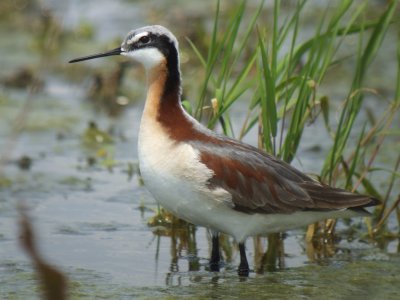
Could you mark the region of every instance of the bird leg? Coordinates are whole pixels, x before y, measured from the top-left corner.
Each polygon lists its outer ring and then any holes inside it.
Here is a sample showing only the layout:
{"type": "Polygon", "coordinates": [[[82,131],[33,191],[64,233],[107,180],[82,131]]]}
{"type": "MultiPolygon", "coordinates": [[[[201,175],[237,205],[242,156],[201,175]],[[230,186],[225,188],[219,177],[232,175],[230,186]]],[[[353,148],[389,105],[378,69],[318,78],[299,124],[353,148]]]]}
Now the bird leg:
{"type": "Polygon", "coordinates": [[[239,276],[248,277],[249,275],[249,267],[246,255],[244,243],[239,243],[240,259],[240,264],[238,270],[238,274],[239,276]]]}
{"type": "Polygon", "coordinates": [[[211,256],[209,264],[210,270],[213,272],[219,272],[220,270],[220,259],[219,241],[219,237],[218,233],[212,235],[212,247],[211,256]]]}

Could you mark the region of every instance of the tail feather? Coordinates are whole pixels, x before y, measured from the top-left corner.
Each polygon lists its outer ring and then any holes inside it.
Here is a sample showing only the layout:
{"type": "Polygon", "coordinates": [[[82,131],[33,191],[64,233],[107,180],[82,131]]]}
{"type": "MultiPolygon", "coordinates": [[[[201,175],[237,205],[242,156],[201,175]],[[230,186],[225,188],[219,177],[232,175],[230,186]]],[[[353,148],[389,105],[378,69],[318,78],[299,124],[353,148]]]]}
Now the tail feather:
{"type": "Polygon", "coordinates": [[[378,205],[382,202],[376,198],[366,195],[354,193],[340,188],[337,188],[322,184],[315,184],[315,182],[304,182],[301,186],[306,191],[313,201],[315,206],[311,208],[317,210],[322,209],[333,210],[346,208],[349,209],[362,211],[364,207],[368,207],[378,205]]]}

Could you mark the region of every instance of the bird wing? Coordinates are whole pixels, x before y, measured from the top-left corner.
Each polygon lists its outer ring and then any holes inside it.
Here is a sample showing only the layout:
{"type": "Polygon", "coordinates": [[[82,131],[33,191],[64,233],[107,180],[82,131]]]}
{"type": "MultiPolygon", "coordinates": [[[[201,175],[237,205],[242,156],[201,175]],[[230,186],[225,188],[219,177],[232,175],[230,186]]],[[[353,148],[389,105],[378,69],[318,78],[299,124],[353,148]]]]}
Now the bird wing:
{"type": "Polygon", "coordinates": [[[200,151],[200,160],[215,174],[209,180],[208,185],[210,189],[217,188],[222,188],[228,191],[232,196],[233,207],[237,210],[248,213],[289,213],[301,210],[314,210],[318,211],[351,208],[355,209],[378,204],[379,201],[368,196],[357,194],[341,189],[328,186],[312,179],[288,164],[256,148],[238,141],[226,138],[220,138],[219,142],[201,143],[194,145],[200,151]]]}

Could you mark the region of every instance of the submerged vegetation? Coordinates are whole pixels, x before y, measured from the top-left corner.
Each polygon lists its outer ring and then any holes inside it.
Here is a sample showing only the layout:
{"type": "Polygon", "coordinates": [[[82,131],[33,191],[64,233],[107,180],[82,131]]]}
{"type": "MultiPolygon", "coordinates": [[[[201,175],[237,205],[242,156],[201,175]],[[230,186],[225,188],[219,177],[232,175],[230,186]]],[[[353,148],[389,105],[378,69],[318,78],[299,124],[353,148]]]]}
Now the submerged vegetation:
{"type": "MultiPolygon", "coordinates": [[[[341,240],[358,240],[385,249],[390,241],[399,240],[400,214],[400,58],[399,1],[389,1],[379,4],[368,1],[327,1],[326,7],[304,0],[290,2],[276,1],[217,1],[213,21],[207,15],[195,17],[196,25],[186,26],[189,20],[173,17],[173,22],[182,22],[183,26],[167,26],[179,36],[182,54],[182,66],[185,86],[183,103],[188,112],[211,128],[237,138],[251,140],[261,148],[290,163],[302,163],[302,153],[309,151],[312,163],[303,165],[304,172],[313,167],[312,176],[325,183],[374,196],[382,201],[382,205],[372,209],[372,218],[364,218],[362,222],[328,220],[312,225],[300,232],[306,237],[298,243],[299,252],[304,252],[308,260],[323,265],[338,253],[336,245],[341,240]],[[377,66],[375,59],[384,54],[396,72],[391,78],[377,78],[373,72],[388,66],[377,66]],[[304,139],[318,134],[317,144],[304,151],[304,139]],[[392,53],[383,47],[390,34],[392,53]],[[237,118],[237,110],[241,110],[241,118],[237,118]]],[[[108,180],[115,186],[118,173],[141,189],[140,173],[131,151],[135,134],[126,134],[126,126],[132,127],[134,120],[125,118],[137,100],[144,97],[140,69],[127,67],[127,63],[108,61],[98,67],[86,64],[65,67],[67,58],[113,47],[120,42],[120,37],[98,42],[96,27],[84,19],[76,28],[66,29],[51,10],[43,9],[37,1],[3,1],[0,5],[1,31],[21,32],[14,45],[9,41],[3,40],[6,49],[25,47],[31,55],[17,58],[11,53],[0,73],[0,119],[1,148],[0,156],[0,217],[10,211],[17,198],[34,196],[35,188],[44,190],[37,198],[47,194],[65,194],[67,199],[75,198],[71,191],[81,191],[86,196],[108,180]],[[40,166],[51,155],[66,159],[66,164],[56,164],[42,171],[40,166]],[[21,134],[27,141],[19,149],[16,142],[21,134]],[[44,143],[44,150],[31,150],[30,145],[44,143]],[[62,172],[56,168],[73,169],[75,173],[62,172]],[[75,91],[63,94],[63,86],[75,91]],[[12,166],[18,166],[23,174],[16,173],[12,166]],[[63,105],[67,99],[72,105],[63,105]],[[49,176],[42,175],[50,169],[49,176]]],[[[176,218],[160,207],[156,207],[139,192],[133,190],[130,197],[118,195],[105,196],[107,204],[120,197],[132,207],[139,206],[144,227],[153,232],[157,250],[155,260],[162,256],[161,239],[167,237],[170,242],[170,268],[166,280],[166,285],[174,285],[175,274],[180,274],[179,260],[187,261],[187,271],[200,271],[207,268],[202,258],[199,228],[176,218]]],[[[254,271],[258,274],[287,268],[290,255],[285,247],[287,233],[280,233],[262,237],[255,237],[250,248],[254,258],[254,271]]],[[[222,254],[224,258],[228,287],[232,284],[229,272],[235,269],[236,244],[227,236],[221,235],[222,254]]],[[[24,244],[35,243],[25,237],[31,230],[24,210],[23,215],[24,244]]],[[[149,19],[158,20],[166,13],[157,5],[149,19]]],[[[61,231],[84,236],[88,233],[69,226],[61,231]]],[[[29,251],[29,255],[40,258],[40,264],[48,266],[35,249],[29,251]]],[[[190,283],[202,280],[188,276],[190,283]]],[[[75,281],[71,288],[79,289],[80,284],[75,281]]],[[[104,227],[117,231],[118,225],[104,227]]],[[[6,239],[0,231],[0,242],[6,239]]],[[[279,285],[287,288],[287,281],[279,285]]],[[[346,257],[346,249],[340,254],[346,257]]]]}

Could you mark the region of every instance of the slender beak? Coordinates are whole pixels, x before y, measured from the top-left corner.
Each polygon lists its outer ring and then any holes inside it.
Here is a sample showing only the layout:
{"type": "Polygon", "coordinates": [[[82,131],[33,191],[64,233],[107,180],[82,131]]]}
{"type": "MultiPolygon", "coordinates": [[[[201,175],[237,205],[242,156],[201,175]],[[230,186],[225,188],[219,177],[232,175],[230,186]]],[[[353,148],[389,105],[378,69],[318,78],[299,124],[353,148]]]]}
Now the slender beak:
{"type": "Polygon", "coordinates": [[[116,55],[120,55],[123,51],[122,52],[121,47],[118,47],[118,48],[102,53],[86,56],[74,59],[69,61],[69,63],[73,63],[88,60],[103,57],[116,55]]]}

